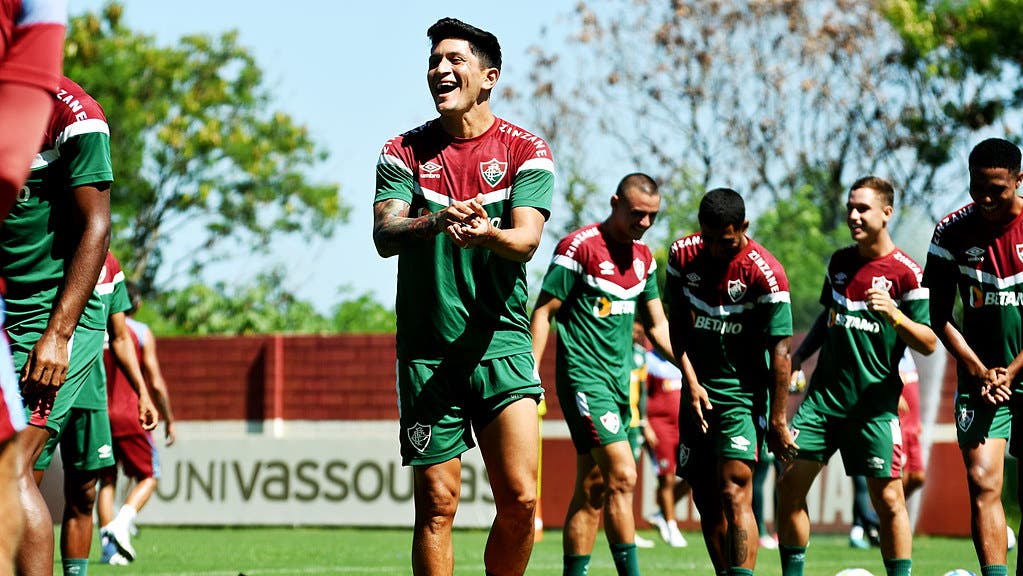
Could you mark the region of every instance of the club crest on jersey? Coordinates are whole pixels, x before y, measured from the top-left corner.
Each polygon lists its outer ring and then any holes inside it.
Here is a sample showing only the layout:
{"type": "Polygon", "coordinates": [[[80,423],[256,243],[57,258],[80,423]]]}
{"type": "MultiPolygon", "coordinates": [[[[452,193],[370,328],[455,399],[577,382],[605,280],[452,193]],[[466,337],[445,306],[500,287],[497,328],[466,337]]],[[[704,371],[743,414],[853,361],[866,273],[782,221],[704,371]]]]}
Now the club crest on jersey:
{"type": "Polygon", "coordinates": [[[495,157],[490,160],[480,163],[480,168],[481,174],[488,184],[492,187],[496,186],[505,176],[508,164],[507,162],[500,162],[495,157]]]}
{"type": "Polygon", "coordinates": [[[1017,256],[1022,262],[1023,260],[1023,244],[1017,244],[1015,247],[1017,256]]]}
{"type": "Polygon", "coordinates": [[[621,424],[618,414],[609,411],[602,415],[599,419],[604,428],[613,434],[617,434],[619,432],[621,424]]]}
{"type": "Polygon", "coordinates": [[[643,261],[637,257],[633,263],[633,267],[636,274],[637,278],[641,280],[645,278],[645,275],[647,268],[643,261]]]}
{"type": "Polygon", "coordinates": [[[737,302],[745,295],[747,287],[739,278],[735,280],[729,280],[727,284],[727,293],[729,297],[733,302],[737,302]]]}
{"type": "Polygon", "coordinates": [[[960,409],[960,412],[957,419],[957,424],[962,431],[966,432],[970,427],[974,419],[974,410],[968,410],[964,407],[960,409]]]}
{"type": "Polygon", "coordinates": [[[415,425],[407,429],[407,435],[410,442],[420,453],[423,453],[430,441],[432,433],[432,426],[423,425],[417,422],[415,425]]]}
{"type": "Polygon", "coordinates": [[[890,291],[892,286],[892,282],[884,276],[876,276],[871,278],[871,288],[876,289],[882,290],[886,292],[890,291]]]}

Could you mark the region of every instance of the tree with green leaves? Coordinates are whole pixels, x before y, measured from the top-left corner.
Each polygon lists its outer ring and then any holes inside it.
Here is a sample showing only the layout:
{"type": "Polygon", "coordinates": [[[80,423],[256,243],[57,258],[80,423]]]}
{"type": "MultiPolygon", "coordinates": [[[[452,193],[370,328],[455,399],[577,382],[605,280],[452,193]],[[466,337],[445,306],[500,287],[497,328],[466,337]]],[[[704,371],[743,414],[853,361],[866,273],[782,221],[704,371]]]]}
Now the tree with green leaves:
{"type": "Polygon", "coordinates": [[[122,23],[123,5],[111,2],[99,13],[85,13],[71,19],[66,46],[65,74],[83,86],[104,106],[109,121],[116,182],[112,188],[113,250],[124,265],[127,276],[138,283],[144,295],[154,295],[156,275],[164,268],[168,240],[190,242],[186,258],[165,275],[195,274],[210,262],[229,256],[228,248],[265,251],[280,234],[300,234],[306,237],[329,237],[348,214],[336,184],[311,182],[305,173],[325,160],[327,153],[312,140],[306,128],[275,108],[259,67],[247,48],[239,44],[236,30],[214,37],[203,35],[186,36],[170,47],[159,45],[153,37],[135,32],[122,23]],[[173,234],[187,223],[199,230],[188,239],[173,234]]]}

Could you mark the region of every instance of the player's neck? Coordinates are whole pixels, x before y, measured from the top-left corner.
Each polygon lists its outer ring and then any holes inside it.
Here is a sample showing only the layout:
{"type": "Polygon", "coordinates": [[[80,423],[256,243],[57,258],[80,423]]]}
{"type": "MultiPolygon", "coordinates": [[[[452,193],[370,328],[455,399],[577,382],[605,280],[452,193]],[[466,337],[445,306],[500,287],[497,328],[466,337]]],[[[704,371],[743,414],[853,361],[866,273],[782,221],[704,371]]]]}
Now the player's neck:
{"type": "Polygon", "coordinates": [[[456,138],[465,139],[474,138],[483,134],[490,129],[496,119],[489,109],[489,104],[485,101],[462,114],[450,116],[441,115],[439,119],[442,128],[450,135],[456,138]]]}
{"type": "Polygon", "coordinates": [[[872,259],[884,256],[892,252],[896,247],[888,231],[884,227],[875,238],[858,243],[858,253],[863,257],[872,259]]]}

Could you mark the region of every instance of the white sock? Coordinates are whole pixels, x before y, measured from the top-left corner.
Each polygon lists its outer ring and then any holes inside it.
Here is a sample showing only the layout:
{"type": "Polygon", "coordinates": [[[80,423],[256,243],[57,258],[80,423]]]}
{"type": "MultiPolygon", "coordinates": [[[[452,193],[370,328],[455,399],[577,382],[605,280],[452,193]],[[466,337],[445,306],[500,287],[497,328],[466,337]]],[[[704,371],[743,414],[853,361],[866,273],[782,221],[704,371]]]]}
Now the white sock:
{"type": "Polygon", "coordinates": [[[126,504],[122,506],[117,515],[111,524],[119,524],[126,527],[130,525],[131,522],[133,522],[137,515],[137,511],[131,506],[126,504]]]}
{"type": "Polygon", "coordinates": [[[863,527],[858,525],[853,525],[850,531],[850,538],[857,540],[862,540],[864,537],[864,531],[863,527]]]}
{"type": "Polygon", "coordinates": [[[668,527],[676,527],[677,529],[677,520],[673,519],[668,521],[667,520],[667,524],[670,526],[668,527]]]}

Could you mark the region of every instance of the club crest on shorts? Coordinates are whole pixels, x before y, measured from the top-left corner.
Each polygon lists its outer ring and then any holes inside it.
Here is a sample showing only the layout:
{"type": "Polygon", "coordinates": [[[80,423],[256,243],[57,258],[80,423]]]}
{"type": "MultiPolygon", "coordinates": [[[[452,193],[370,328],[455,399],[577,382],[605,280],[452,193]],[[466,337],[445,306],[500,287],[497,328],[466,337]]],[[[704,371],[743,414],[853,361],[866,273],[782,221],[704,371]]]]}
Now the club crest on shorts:
{"type": "Polygon", "coordinates": [[[962,431],[967,431],[970,427],[974,419],[974,410],[968,410],[964,407],[960,409],[960,412],[957,419],[957,424],[962,431]]]}
{"type": "Polygon", "coordinates": [[[490,160],[485,162],[480,162],[480,168],[481,174],[486,182],[492,187],[496,186],[503,178],[506,173],[508,163],[498,161],[495,157],[490,160]]]}
{"type": "Polygon", "coordinates": [[[888,292],[892,287],[892,282],[884,276],[876,276],[871,279],[871,288],[882,290],[888,292]]]}
{"type": "Polygon", "coordinates": [[[739,279],[734,280],[729,280],[727,284],[727,293],[730,299],[734,302],[736,302],[742,298],[746,292],[747,286],[739,279]]]}
{"type": "Polygon", "coordinates": [[[680,442],[678,450],[678,466],[681,467],[685,466],[688,462],[690,455],[690,448],[684,444],[680,442]]]}
{"type": "Polygon", "coordinates": [[[423,453],[431,440],[432,426],[423,425],[417,422],[416,424],[407,429],[407,435],[410,442],[420,453],[423,453]]]}
{"type": "Polygon", "coordinates": [[[609,411],[602,415],[599,419],[604,428],[613,434],[617,434],[619,431],[621,426],[621,422],[618,414],[609,411]]]}

